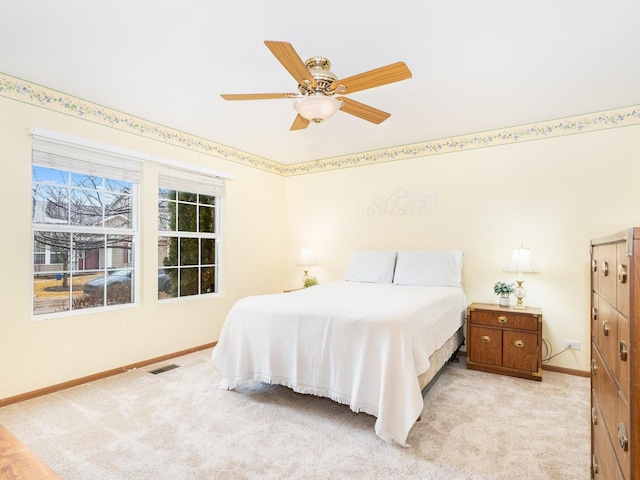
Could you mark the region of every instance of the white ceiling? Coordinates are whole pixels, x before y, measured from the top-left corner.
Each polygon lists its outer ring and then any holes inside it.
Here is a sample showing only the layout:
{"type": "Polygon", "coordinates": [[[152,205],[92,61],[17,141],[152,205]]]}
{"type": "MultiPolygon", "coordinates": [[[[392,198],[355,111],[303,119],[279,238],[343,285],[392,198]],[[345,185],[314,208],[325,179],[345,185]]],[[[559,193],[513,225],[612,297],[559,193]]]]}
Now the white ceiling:
{"type": "Polygon", "coordinates": [[[325,4],[283,0],[212,1],[208,0],[38,0],[4,0],[0,17],[0,72],[285,164],[314,160],[640,104],[640,0],[540,0],[533,2],[506,0],[445,0],[345,1],[325,4]],[[342,78],[403,60],[414,74],[412,79],[351,94],[351,98],[392,114],[379,126],[341,112],[325,122],[300,131],[288,131],[296,115],[290,99],[235,102],[222,101],[220,93],[296,92],[297,84],[265,46],[264,40],[290,41],[302,59],[318,55],[330,58],[334,74],[342,78]]]}

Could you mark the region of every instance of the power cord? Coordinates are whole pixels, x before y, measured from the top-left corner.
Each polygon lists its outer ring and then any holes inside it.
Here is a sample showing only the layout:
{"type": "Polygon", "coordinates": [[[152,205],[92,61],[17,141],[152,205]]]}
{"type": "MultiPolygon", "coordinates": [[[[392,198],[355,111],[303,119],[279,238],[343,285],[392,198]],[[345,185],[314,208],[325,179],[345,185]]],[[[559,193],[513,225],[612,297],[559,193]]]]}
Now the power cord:
{"type": "Polygon", "coordinates": [[[557,353],[552,355],[552,348],[551,344],[548,340],[543,338],[543,344],[545,348],[547,351],[546,355],[542,357],[542,363],[547,363],[553,358],[563,353],[568,350],[573,349],[570,345],[564,348],[564,349],[557,353]]]}

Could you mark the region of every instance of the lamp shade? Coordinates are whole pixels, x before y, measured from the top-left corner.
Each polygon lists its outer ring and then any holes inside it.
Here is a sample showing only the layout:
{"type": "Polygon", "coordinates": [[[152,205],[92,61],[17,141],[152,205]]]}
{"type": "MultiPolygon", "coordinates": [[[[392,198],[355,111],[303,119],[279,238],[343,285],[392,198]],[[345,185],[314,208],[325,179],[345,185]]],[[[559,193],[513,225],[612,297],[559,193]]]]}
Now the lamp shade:
{"type": "Polygon", "coordinates": [[[306,247],[301,250],[300,256],[297,262],[297,265],[306,266],[316,265],[315,258],[314,259],[312,248],[306,247]]]}
{"type": "Polygon", "coordinates": [[[507,272],[522,273],[537,273],[537,271],[533,264],[531,257],[530,248],[523,248],[522,246],[513,250],[512,256],[510,262],[504,270],[507,272]]]}
{"type": "Polygon", "coordinates": [[[294,103],[295,110],[304,118],[315,123],[319,123],[334,115],[341,106],[341,102],[332,97],[329,97],[322,94],[314,94],[297,99],[294,103]]]}

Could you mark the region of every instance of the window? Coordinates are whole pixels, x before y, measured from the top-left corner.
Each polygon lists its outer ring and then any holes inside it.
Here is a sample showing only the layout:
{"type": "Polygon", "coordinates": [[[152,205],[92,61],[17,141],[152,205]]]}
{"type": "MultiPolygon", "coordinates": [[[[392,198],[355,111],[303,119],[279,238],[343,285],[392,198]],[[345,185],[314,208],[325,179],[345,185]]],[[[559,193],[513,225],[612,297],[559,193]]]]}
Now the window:
{"type": "Polygon", "coordinates": [[[161,299],[218,293],[219,253],[219,203],[224,191],[224,184],[221,179],[203,174],[165,167],[160,170],[158,201],[158,219],[159,225],[158,248],[159,269],[158,284],[158,298],[161,299]]]}
{"type": "Polygon", "coordinates": [[[33,316],[134,303],[136,271],[134,259],[138,233],[136,217],[138,185],[141,173],[141,163],[110,151],[33,134],[32,184],[33,316]]]}

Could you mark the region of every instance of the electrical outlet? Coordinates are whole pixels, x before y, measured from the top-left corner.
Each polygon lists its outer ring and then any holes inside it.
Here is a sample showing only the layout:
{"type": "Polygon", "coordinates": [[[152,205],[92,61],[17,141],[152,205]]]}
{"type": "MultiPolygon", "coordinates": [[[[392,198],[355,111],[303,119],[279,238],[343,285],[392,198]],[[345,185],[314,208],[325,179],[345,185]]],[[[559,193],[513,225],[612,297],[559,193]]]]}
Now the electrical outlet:
{"type": "Polygon", "coordinates": [[[565,340],[564,343],[564,348],[569,348],[575,350],[580,350],[580,342],[578,341],[565,340]]]}

